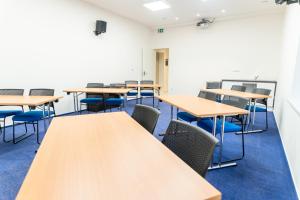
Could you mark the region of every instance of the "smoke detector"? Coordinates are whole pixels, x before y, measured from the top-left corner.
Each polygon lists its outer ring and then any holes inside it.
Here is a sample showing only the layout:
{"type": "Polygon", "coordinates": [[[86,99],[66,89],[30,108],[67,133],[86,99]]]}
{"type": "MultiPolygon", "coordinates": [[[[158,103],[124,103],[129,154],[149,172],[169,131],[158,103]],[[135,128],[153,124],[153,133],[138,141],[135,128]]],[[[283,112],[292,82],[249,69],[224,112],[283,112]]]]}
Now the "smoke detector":
{"type": "Polygon", "coordinates": [[[207,18],[202,18],[200,22],[197,23],[197,26],[201,28],[208,28],[210,24],[212,24],[214,21],[214,19],[211,19],[211,20],[207,18]]]}

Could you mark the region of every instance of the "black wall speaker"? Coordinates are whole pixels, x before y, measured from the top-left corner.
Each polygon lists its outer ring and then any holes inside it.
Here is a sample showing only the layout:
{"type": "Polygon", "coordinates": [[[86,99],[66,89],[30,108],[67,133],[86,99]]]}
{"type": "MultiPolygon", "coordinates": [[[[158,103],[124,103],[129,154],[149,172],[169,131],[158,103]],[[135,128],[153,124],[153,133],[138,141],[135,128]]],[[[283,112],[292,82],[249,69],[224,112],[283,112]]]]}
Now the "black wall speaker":
{"type": "Polygon", "coordinates": [[[106,33],[107,23],[107,22],[99,20],[97,20],[96,23],[96,30],[94,31],[96,36],[97,36],[102,33],[106,33]]]}

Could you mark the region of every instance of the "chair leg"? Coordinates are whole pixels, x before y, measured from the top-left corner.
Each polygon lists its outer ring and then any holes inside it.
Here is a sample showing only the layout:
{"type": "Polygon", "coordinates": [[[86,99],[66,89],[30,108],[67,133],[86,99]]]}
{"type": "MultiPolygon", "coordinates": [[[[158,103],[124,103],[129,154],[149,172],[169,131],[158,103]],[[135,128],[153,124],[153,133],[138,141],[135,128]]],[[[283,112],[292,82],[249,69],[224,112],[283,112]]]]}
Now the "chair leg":
{"type": "Polygon", "coordinates": [[[82,104],[80,102],[80,107],[79,112],[80,116],[82,113],[82,109],[81,111],[82,107],[82,104]]]}
{"type": "Polygon", "coordinates": [[[33,124],[33,129],[35,133],[35,127],[33,123],[32,126],[33,124]]]}
{"type": "Polygon", "coordinates": [[[15,131],[15,124],[13,120],[13,143],[16,144],[15,131]]]}
{"type": "Polygon", "coordinates": [[[244,116],[242,119],[242,158],[244,158],[245,154],[245,150],[244,135],[244,131],[245,127],[244,122],[244,116]]]}
{"type": "Polygon", "coordinates": [[[36,124],[37,126],[37,143],[40,144],[39,135],[39,123],[38,120],[36,124]]]}
{"type": "Polygon", "coordinates": [[[11,141],[7,141],[6,138],[6,118],[4,118],[3,125],[4,126],[3,129],[3,142],[7,143],[11,141]]]}
{"type": "Polygon", "coordinates": [[[27,123],[24,123],[25,127],[25,131],[27,134],[28,130],[27,127],[27,123]]]}
{"type": "Polygon", "coordinates": [[[268,111],[266,110],[265,114],[266,116],[266,120],[265,118],[266,124],[266,129],[267,131],[269,127],[268,122],[268,111]]]}
{"type": "Polygon", "coordinates": [[[155,106],[155,97],[153,95],[153,109],[155,106]]]}

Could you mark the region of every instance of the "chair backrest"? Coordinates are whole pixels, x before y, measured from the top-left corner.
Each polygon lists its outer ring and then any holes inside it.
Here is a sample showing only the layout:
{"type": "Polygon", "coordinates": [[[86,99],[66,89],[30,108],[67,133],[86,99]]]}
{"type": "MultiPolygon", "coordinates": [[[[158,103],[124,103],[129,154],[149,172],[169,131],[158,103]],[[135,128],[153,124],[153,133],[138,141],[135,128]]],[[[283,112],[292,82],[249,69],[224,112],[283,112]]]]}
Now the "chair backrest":
{"type": "MultiPolygon", "coordinates": [[[[37,89],[30,89],[29,94],[29,96],[54,96],[54,91],[56,90],[52,89],[39,88],[37,89]]],[[[30,110],[34,109],[37,107],[33,106],[29,106],[30,110]]],[[[54,108],[54,103],[52,102],[51,101],[50,106],[54,108]]]]}
{"type": "MultiPolygon", "coordinates": [[[[154,81],[152,80],[144,80],[140,81],[140,84],[154,84],[154,81]]],[[[146,90],[153,90],[154,92],[154,88],[148,88],[143,87],[140,89],[145,91],[146,90]]]]}
{"type": "Polygon", "coordinates": [[[209,92],[204,91],[200,91],[198,95],[198,97],[204,98],[209,100],[216,101],[217,97],[217,94],[216,94],[209,92]]]}
{"type": "Polygon", "coordinates": [[[257,84],[255,83],[243,83],[242,85],[246,87],[245,92],[249,92],[252,93],[253,92],[256,87],[257,89],[257,84]]]}
{"type": "Polygon", "coordinates": [[[129,81],[125,81],[125,83],[126,85],[131,84],[138,84],[138,81],[134,80],[127,80],[129,81]]]}
{"type": "Polygon", "coordinates": [[[152,107],[144,105],[138,105],[140,104],[136,105],[133,112],[132,117],[134,119],[142,126],[152,134],[153,134],[154,131],[160,114],[160,112],[156,109],[152,107]]]}
{"type": "Polygon", "coordinates": [[[41,89],[30,89],[29,94],[29,96],[54,96],[54,89],[47,89],[43,88],[41,89]]]}
{"type": "Polygon", "coordinates": [[[207,82],[206,85],[206,89],[220,89],[222,84],[220,83],[222,82],[213,81],[215,82],[207,82]]]}
{"type": "Polygon", "coordinates": [[[231,90],[239,91],[244,92],[246,91],[246,87],[245,86],[237,85],[232,85],[231,90]]]}
{"type": "MultiPolygon", "coordinates": [[[[129,84],[138,84],[138,81],[134,80],[127,80],[129,81],[125,81],[126,88],[127,87],[128,87],[129,84]]],[[[137,86],[136,88],[131,88],[137,90],[138,90],[137,86]]]]}
{"type": "Polygon", "coordinates": [[[225,104],[236,107],[243,109],[246,109],[249,102],[249,100],[244,98],[236,97],[230,97],[229,99],[223,102],[225,104]]]}
{"type": "Polygon", "coordinates": [[[86,87],[87,88],[104,88],[104,84],[102,83],[88,83],[86,87]]]}
{"type": "MultiPolygon", "coordinates": [[[[86,89],[87,88],[104,88],[104,83],[87,83],[86,89]]],[[[103,95],[88,93],[86,93],[86,98],[101,98],[102,96],[103,95]]]]}
{"type": "Polygon", "coordinates": [[[111,83],[110,86],[112,88],[124,88],[127,86],[125,84],[121,83],[111,83]]]}
{"type": "Polygon", "coordinates": [[[154,81],[152,80],[144,80],[140,81],[140,84],[154,84],[154,81]]]}
{"type": "MultiPolygon", "coordinates": [[[[260,88],[255,88],[253,91],[253,93],[264,95],[268,95],[268,97],[271,93],[271,90],[270,89],[260,88]]],[[[267,105],[267,99],[257,99],[257,101],[255,102],[260,103],[266,105],[267,105]]]]}
{"type": "Polygon", "coordinates": [[[24,93],[24,89],[0,89],[0,95],[10,95],[23,96],[24,93]]]}
{"type": "Polygon", "coordinates": [[[204,131],[198,127],[188,124],[188,123],[176,120],[172,120],[167,130],[162,142],[172,151],[180,158],[204,178],[206,174],[215,148],[215,147],[219,140],[212,135],[204,131]]]}

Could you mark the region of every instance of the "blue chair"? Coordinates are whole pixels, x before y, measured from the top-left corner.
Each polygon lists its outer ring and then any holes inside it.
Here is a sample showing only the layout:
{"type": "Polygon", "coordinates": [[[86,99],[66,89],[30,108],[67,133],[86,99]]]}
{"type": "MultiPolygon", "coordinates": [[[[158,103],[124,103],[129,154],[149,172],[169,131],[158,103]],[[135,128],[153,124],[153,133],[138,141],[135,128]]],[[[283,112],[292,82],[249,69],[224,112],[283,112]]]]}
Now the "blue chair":
{"type": "MultiPolygon", "coordinates": [[[[265,114],[265,124],[266,122],[265,128],[267,131],[268,127],[268,99],[257,99],[256,102],[259,105],[255,106],[255,111],[254,109],[254,105],[247,105],[247,108],[245,109],[249,110],[249,106],[251,106],[250,111],[253,112],[260,113],[264,112],[265,114]]],[[[253,88],[253,93],[265,95],[269,96],[271,92],[271,90],[269,89],[259,88],[255,88],[254,90],[253,88]]]]}
{"type": "MultiPolygon", "coordinates": [[[[245,154],[244,143],[244,128],[246,120],[243,115],[239,115],[233,118],[239,122],[237,123],[226,121],[226,118],[223,119],[225,120],[224,127],[224,133],[234,133],[241,132],[242,134],[242,157],[234,160],[238,160],[243,158],[245,154]]],[[[209,118],[205,118],[197,122],[197,125],[201,128],[211,133],[213,132],[214,124],[214,123],[213,119],[209,118]]],[[[231,99],[228,101],[226,101],[226,104],[232,106],[237,107],[242,109],[246,109],[248,103],[247,99],[236,97],[238,98],[231,99]]],[[[216,134],[221,134],[222,126],[223,122],[221,119],[217,119],[216,124],[216,134]]]]}
{"type": "MultiPolygon", "coordinates": [[[[6,118],[9,117],[14,116],[14,115],[23,113],[23,108],[22,106],[22,110],[0,110],[0,119],[3,123],[3,142],[5,142],[6,143],[11,141],[7,141],[5,136],[6,122],[6,118]]],[[[23,96],[24,92],[24,89],[0,89],[0,95],[10,95],[19,96],[23,96]]],[[[0,126],[0,133],[2,133],[1,123],[0,126]]]]}
{"type": "MultiPolygon", "coordinates": [[[[197,121],[197,117],[194,116],[186,112],[178,112],[177,115],[177,119],[178,119],[191,123],[195,121],[197,121]]],[[[207,99],[208,100],[216,101],[217,99],[217,95],[213,93],[204,91],[200,91],[198,95],[198,97],[207,99]]]]}
{"type": "MultiPolygon", "coordinates": [[[[82,111],[82,106],[85,105],[89,106],[90,105],[98,105],[103,103],[103,97],[101,95],[95,94],[91,94],[87,93],[86,96],[86,98],[80,100],[80,115],[82,111]]],[[[104,84],[102,83],[88,83],[86,87],[87,88],[104,88],[104,84]]]]}
{"type": "MultiPolygon", "coordinates": [[[[55,116],[55,112],[54,103],[52,102],[48,104],[45,106],[53,109],[49,111],[48,110],[44,112],[40,106],[36,107],[32,107],[32,106],[29,107],[30,111],[17,114],[12,117],[13,123],[13,143],[15,144],[33,135],[35,133],[28,135],[27,134],[27,127],[26,129],[26,133],[18,137],[16,137],[15,130],[15,126],[21,123],[22,124],[32,124],[33,126],[34,132],[36,132],[37,138],[37,143],[40,144],[39,135],[39,121],[44,119],[44,117],[51,117],[55,116]]],[[[54,96],[54,90],[52,89],[31,89],[29,93],[29,96],[54,96]]]]}
{"type": "MultiPolygon", "coordinates": [[[[105,102],[105,106],[107,109],[107,106],[110,110],[111,112],[111,109],[117,107],[118,107],[120,111],[123,105],[124,108],[124,102],[125,104],[124,98],[119,94],[108,94],[108,98],[107,96],[104,101],[105,102]]],[[[113,88],[120,88],[120,85],[118,84],[110,84],[110,87],[113,88]]]]}
{"type": "MultiPolygon", "coordinates": [[[[136,99],[136,104],[138,104],[138,88],[131,88],[133,89],[129,92],[127,94],[128,97],[135,97],[136,99]]],[[[125,81],[126,88],[128,88],[128,85],[131,84],[136,84],[137,86],[138,82],[139,81],[133,80],[127,80],[129,81],[125,81]]]]}
{"type": "MultiPolygon", "coordinates": [[[[154,88],[149,88],[141,87],[140,90],[140,95],[141,97],[140,102],[142,105],[142,101],[144,97],[152,97],[153,99],[153,108],[155,104],[154,92],[154,88]]],[[[144,81],[140,81],[140,83],[141,85],[146,84],[153,85],[154,83],[154,81],[150,80],[142,80],[144,81]]]]}

